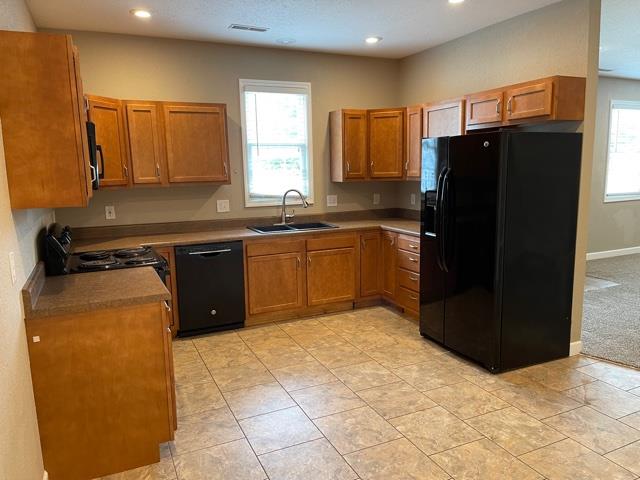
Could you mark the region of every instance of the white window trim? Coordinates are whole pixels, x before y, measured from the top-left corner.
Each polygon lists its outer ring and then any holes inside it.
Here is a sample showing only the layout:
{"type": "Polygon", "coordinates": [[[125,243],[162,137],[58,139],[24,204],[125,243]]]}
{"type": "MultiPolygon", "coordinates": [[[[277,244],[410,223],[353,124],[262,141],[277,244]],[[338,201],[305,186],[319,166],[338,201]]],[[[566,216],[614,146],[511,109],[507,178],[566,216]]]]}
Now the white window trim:
{"type": "Polygon", "coordinates": [[[611,99],[610,103],[608,123],[606,143],[606,167],[604,180],[603,197],[603,203],[613,203],[640,200],[640,193],[621,194],[607,195],[607,187],[609,172],[610,156],[611,127],[613,110],[614,108],[627,107],[640,110],[640,101],[620,100],[611,99]]]}
{"type": "MultiPolygon", "coordinates": [[[[276,201],[272,200],[258,201],[250,198],[248,173],[248,164],[245,111],[245,97],[244,92],[246,87],[257,87],[267,91],[270,87],[279,92],[286,89],[302,91],[307,94],[307,114],[308,168],[309,193],[306,199],[309,204],[314,204],[313,148],[312,133],[312,106],[311,83],[307,82],[276,81],[247,79],[239,79],[239,89],[241,121],[243,163],[244,179],[245,207],[257,207],[280,206],[282,202],[281,200],[276,201]]],[[[301,205],[302,203],[297,197],[292,195],[287,200],[287,205],[301,205]]]]}

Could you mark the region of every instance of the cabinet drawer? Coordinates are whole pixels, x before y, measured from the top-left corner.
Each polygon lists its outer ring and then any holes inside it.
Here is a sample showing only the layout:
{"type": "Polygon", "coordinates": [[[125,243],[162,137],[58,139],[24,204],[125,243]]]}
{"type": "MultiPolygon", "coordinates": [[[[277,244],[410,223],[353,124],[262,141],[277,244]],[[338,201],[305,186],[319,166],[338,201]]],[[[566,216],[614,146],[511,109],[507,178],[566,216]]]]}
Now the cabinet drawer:
{"type": "Polygon", "coordinates": [[[250,243],[246,244],[246,255],[249,257],[265,255],[288,253],[295,253],[304,251],[304,240],[291,240],[287,241],[280,239],[275,240],[250,243]]]}
{"type": "Polygon", "coordinates": [[[419,273],[417,273],[402,269],[398,269],[398,278],[399,286],[410,290],[415,292],[419,292],[420,284],[420,277],[419,273]]]}
{"type": "Polygon", "coordinates": [[[410,252],[420,253],[420,243],[419,238],[405,235],[399,235],[398,240],[398,249],[404,250],[410,252]]]}
{"type": "Polygon", "coordinates": [[[334,236],[330,236],[315,238],[307,240],[307,251],[311,251],[344,248],[354,247],[356,243],[356,239],[355,235],[336,235],[334,236]]]}
{"type": "Polygon", "coordinates": [[[400,306],[407,309],[417,312],[419,311],[419,294],[402,287],[399,287],[396,295],[397,301],[400,306]]]}
{"type": "Polygon", "coordinates": [[[420,263],[420,256],[419,254],[406,251],[402,250],[398,250],[398,265],[400,268],[408,270],[412,272],[419,273],[420,263]]]}

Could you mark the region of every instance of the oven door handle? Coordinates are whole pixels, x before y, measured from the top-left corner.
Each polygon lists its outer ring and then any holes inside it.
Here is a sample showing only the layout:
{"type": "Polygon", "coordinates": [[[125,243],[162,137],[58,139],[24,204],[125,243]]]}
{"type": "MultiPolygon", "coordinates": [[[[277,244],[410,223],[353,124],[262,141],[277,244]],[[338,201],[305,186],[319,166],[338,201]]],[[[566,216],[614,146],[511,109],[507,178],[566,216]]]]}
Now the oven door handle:
{"type": "Polygon", "coordinates": [[[206,255],[219,254],[231,252],[231,251],[230,247],[226,249],[212,250],[204,251],[200,251],[188,252],[189,255],[206,255]]]}

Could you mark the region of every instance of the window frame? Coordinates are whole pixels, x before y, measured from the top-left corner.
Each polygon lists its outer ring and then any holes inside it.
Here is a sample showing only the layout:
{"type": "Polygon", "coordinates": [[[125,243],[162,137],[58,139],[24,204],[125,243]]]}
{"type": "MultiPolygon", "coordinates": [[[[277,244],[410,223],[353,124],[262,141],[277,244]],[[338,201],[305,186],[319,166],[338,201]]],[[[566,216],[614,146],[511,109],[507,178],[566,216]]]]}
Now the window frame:
{"type": "MultiPolygon", "coordinates": [[[[249,87],[253,87],[260,91],[271,91],[279,93],[292,93],[296,90],[307,95],[307,154],[309,191],[306,199],[309,204],[314,204],[314,186],[312,120],[312,95],[310,82],[302,82],[267,80],[247,79],[240,78],[239,83],[240,111],[242,144],[244,189],[244,203],[246,208],[259,207],[280,206],[283,201],[270,199],[260,200],[252,199],[249,190],[249,178],[246,123],[245,100],[245,90],[249,87]]],[[[296,196],[290,196],[286,205],[302,205],[301,200],[296,196]]]]}
{"type": "Polygon", "coordinates": [[[614,108],[629,107],[640,111],[640,101],[626,100],[620,100],[610,99],[607,134],[606,141],[606,161],[604,181],[603,192],[603,203],[613,203],[631,201],[636,201],[640,200],[640,190],[638,193],[620,194],[608,194],[607,189],[610,166],[610,155],[611,133],[613,112],[614,108]]]}

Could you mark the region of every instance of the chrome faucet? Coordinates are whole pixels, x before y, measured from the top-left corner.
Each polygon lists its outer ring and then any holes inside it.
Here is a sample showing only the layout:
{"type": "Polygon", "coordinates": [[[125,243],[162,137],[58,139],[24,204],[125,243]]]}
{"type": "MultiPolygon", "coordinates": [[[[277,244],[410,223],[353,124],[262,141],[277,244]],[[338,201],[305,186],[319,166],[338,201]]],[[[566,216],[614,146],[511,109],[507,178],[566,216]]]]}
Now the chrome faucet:
{"type": "Polygon", "coordinates": [[[295,210],[293,210],[291,214],[287,214],[286,209],[286,198],[289,193],[293,192],[297,193],[302,201],[303,208],[307,208],[309,205],[303,194],[299,190],[295,189],[291,189],[287,191],[283,194],[282,204],[281,221],[278,225],[286,225],[289,221],[293,219],[295,215],[295,210]]]}

